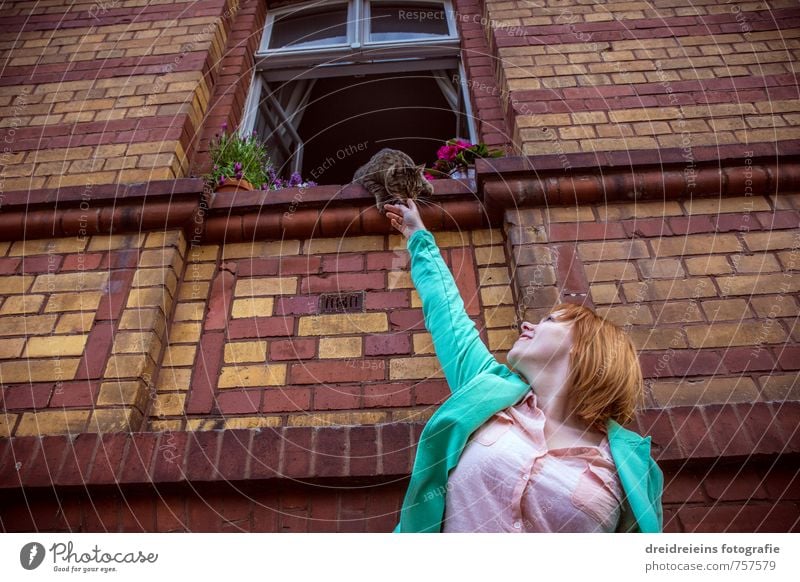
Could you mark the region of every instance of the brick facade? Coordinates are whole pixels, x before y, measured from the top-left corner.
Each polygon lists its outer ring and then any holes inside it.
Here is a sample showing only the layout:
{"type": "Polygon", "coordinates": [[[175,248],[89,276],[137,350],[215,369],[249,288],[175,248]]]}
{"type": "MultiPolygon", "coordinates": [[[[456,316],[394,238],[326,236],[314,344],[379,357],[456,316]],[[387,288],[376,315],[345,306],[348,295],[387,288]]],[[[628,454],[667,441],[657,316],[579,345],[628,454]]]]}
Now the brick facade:
{"type": "MultiPolygon", "coordinates": [[[[24,1],[5,7],[0,28],[20,37],[0,45],[8,62],[0,79],[0,132],[4,140],[0,194],[0,377],[4,414],[0,415],[0,515],[5,531],[389,531],[394,527],[422,426],[448,393],[410,276],[405,240],[389,227],[366,192],[354,185],[229,194],[205,192],[199,176],[208,168],[208,143],[223,121],[234,127],[240,121],[267,2],[216,0],[147,4],[123,1],[106,6],[82,4],[34,14],[24,1]],[[364,310],[354,314],[320,314],[321,293],[365,290],[364,310]]],[[[476,164],[476,188],[448,180],[436,181],[434,200],[421,210],[484,341],[501,362],[518,334],[518,315],[534,321],[560,300],[586,304],[631,333],[646,379],[646,405],[629,428],[653,436],[654,455],[665,471],[665,531],[797,531],[800,515],[796,427],[800,357],[798,258],[800,211],[796,89],[789,80],[800,14],[788,3],[730,5],[614,2],[602,6],[553,2],[537,9],[515,1],[457,0],[462,57],[481,139],[519,154],[476,164]]]]}

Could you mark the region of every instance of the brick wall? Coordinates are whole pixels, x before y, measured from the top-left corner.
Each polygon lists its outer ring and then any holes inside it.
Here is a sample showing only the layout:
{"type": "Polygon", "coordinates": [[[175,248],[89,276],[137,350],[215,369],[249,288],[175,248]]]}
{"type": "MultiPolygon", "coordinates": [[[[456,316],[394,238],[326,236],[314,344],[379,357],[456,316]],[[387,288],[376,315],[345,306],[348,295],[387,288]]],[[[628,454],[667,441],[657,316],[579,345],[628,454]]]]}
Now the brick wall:
{"type": "Polygon", "coordinates": [[[486,0],[484,17],[494,59],[496,87],[473,85],[477,98],[499,90],[510,136],[518,153],[533,154],[649,149],[790,140],[800,137],[798,91],[792,65],[800,55],[800,14],[794,1],[728,3],[684,1],[646,2],[613,2],[596,5],[574,1],[547,0],[534,6],[524,1],[486,0]]]}

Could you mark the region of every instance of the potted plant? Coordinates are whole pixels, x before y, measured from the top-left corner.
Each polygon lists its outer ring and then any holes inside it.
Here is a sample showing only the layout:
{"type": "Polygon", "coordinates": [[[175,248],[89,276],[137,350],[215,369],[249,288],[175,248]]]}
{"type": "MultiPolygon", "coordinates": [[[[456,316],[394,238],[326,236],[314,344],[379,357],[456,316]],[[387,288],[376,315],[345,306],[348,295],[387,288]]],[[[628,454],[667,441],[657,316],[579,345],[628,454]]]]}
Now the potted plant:
{"type": "Polygon", "coordinates": [[[502,156],[504,152],[498,149],[489,149],[485,143],[471,143],[467,140],[459,138],[454,138],[449,140],[437,150],[437,159],[432,168],[426,175],[429,180],[438,177],[449,177],[455,179],[474,178],[474,161],[478,158],[494,158],[502,156]]]}
{"type": "Polygon", "coordinates": [[[268,181],[271,162],[265,146],[256,136],[255,131],[244,138],[235,132],[227,134],[227,122],[221,125],[222,134],[215,134],[216,140],[212,140],[210,150],[213,166],[211,173],[206,176],[212,187],[217,191],[254,190],[256,185],[261,185],[263,190],[268,181]]]}

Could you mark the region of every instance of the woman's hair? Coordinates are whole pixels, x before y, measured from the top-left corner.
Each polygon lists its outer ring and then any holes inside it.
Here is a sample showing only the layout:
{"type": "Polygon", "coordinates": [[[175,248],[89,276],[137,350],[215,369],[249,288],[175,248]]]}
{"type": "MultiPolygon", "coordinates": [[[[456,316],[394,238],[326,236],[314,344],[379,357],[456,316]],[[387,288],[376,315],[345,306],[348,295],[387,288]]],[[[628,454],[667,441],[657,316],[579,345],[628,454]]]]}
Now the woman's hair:
{"type": "Polygon", "coordinates": [[[607,419],[611,418],[620,424],[624,424],[632,420],[637,406],[644,401],[643,376],[635,348],[630,338],[620,327],[598,315],[588,307],[570,303],[560,303],[550,311],[556,321],[571,321],[573,325],[573,348],[570,358],[567,383],[574,412],[590,426],[605,432],[607,419]]]}

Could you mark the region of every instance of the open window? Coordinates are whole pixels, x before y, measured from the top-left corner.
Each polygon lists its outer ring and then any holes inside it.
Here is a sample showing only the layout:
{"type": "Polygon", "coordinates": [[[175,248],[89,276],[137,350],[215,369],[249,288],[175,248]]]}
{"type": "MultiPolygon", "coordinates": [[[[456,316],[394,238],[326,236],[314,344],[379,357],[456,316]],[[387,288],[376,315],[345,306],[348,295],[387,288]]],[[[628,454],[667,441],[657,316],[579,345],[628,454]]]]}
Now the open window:
{"type": "Polygon", "coordinates": [[[404,150],[418,163],[432,164],[437,148],[447,139],[458,136],[474,141],[476,136],[460,56],[460,46],[451,1],[413,0],[333,0],[307,3],[271,11],[264,30],[240,131],[245,134],[254,130],[268,143],[271,156],[283,176],[295,171],[320,184],[348,184],[355,170],[384,146],[404,150]]]}

